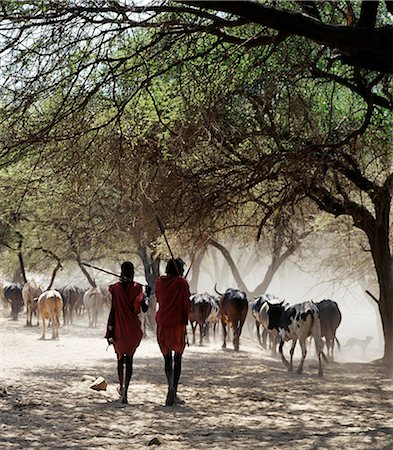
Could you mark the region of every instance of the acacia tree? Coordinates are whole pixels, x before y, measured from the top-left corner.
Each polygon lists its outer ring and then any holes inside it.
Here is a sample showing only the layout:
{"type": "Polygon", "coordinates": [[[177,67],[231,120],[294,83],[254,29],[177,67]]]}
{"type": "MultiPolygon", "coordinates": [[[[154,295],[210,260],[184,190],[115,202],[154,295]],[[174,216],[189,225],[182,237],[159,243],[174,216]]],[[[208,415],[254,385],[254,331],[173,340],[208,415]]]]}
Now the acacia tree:
{"type": "Polygon", "coordinates": [[[307,198],[315,203],[320,209],[338,217],[344,215],[351,217],[354,225],[366,234],[378,279],[380,290],[378,302],[385,338],[384,360],[390,364],[393,356],[393,273],[390,236],[391,200],[393,189],[391,119],[378,110],[370,116],[369,105],[363,105],[358,99],[341,90],[322,93],[317,85],[313,85],[292,73],[291,89],[292,95],[288,97],[281,94],[278,87],[271,85],[268,77],[228,96],[227,91],[219,104],[209,116],[216,119],[204,124],[206,131],[194,146],[192,152],[183,156],[185,163],[177,161],[173,170],[177,170],[179,180],[186,180],[193,188],[182,192],[182,205],[200,205],[199,215],[207,216],[207,210],[214,211],[218,217],[229,204],[234,206],[252,201],[259,205],[262,222],[284,206],[295,205],[307,198]],[[324,95],[335,96],[335,105],[348,110],[346,127],[341,127],[342,118],[330,109],[324,111],[318,106],[324,95]],[[205,151],[213,146],[215,151],[205,151]],[[249,113],[244,117],[245,109],[249,113]]]}
{"type": "MultiPolygon", "coordinates": [[[[392,64],[391,24],[387,10],[391,10],[391,2],[280,2],[284,9],[268,6],[270,2],[163,2],[140,6],[118,1],[48,2],[12,2],[2,5],[0,16],[2,37],[3,75],[1,120],[3,125],[2,164],[9,164],[36,150],[37,144],[54,145],[64,141],[77,143],[78,151],[87,152],[99,139],[101,130],[119,124],[124,113],[139,103],[142,90],[151,95],[151,86],[164,79],[173,91],[193,93],[206,111],[197,125],[191,121],[172,124],[169,111],[178,104],[158,105],[156,122],[169,132],[162,135],[154,158],[163,162],[156,179],[165,185],[173,184],[182,192],[181,183],[187,180],[195,188],[174,205],[175,214],[191,204],[203,218],[214,208],[218,217],[223,208],[235,210],[246,202],[257,204],[255,213],[265,217],[306,197],[333,215],[349,214],[368,237],[381,289],[379,301],[385,332],[385,359],[392,362],[392,278],[389,230],[391,179],[389,168],[380,166],[382,159],[370,156],[377,150],[359,139],[379,119],[383,126],[390,127],[382,113],[393,109],[390,87],[392,64]],[[204,88],[221,69],[221,76],[205,96],[201,88],[191,91],[195,83],[181,83],[189,80],[190,67],[204,88]],[[321,95],[317,84],[304,82],[305,77],[330,85],[329,95],[321,95]],[[230,82],[235,70],[244,75],[245,83],[239,86],[239,76],[230,82]],[[338,100],[343,91],[351,99],[348,107],[338,100]],[[266,76],[261,76],[261,67],[269,68],[266,76]],[[227,82],[224,93],[220,81],[227,82]]],[[[141,131],[131,125],[116,132],[136,135],[141,131]]],[[[382,130],[374,126],[370,132],[389,143],[382,130]]],[[[157,181],[153,203],[156,208],[162,191],[157,181]]],[[[191,118],[196,103],[189,101],[184,108],[191,118]]],[[[163,208],[162,215],[169,222],[173,215],[171,208],[163,208]]]]}

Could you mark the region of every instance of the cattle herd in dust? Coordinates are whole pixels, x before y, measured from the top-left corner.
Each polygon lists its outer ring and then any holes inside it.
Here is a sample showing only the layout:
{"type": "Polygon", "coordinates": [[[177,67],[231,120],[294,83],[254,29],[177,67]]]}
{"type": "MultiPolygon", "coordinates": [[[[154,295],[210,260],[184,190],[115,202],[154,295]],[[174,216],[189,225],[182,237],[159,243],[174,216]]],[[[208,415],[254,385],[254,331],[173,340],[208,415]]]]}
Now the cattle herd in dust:
{"type": "MultiPolygon", "coordinates": [[[[234,351],[238,351],[240,347],[240,339],[247,316],[251,317],[255,324],[257,340],[261,346],[275,356],[278,348],[282,361],[289,371],[293,371],[293,355],[298,341],[301,349],[301,359],[296,372],[302,373],[305,358],[312,342],[315,346],[315,353],[318,360],[318,375],[323,376],[323,361],[333,360],[335,344],[340,348],[336,333],[342,318],[338,305],[335,301],[327,299],[317,302],[309,301],[291,305],[270,294],[261,295],[250,301],[244,292],[238,289],[230,288],[220,294],[215,288],[216,295],[205,293],[190,296],[191,308],[189,318],[192,334],[192,344],[196,344],[196,333],[199,328],[199,346],[216,335],[219,327],[222,331],[222,348],[226,348],[228,336],[231,332],[234,351]],[[283,348],[286,341],[291,341],[290,361],[284,355],[283,348]]],[[[41,325],[41,339],[45,339],[45,327],[50,327],[53,339],[59,338],[59,326],[67,327],[73,324],[75,317],[84,318],[87,327],[98,327],[98,320],[105,321],[110,308],[111,299],[107,287],[92,287],[86,290],[69,284],[63,288],[44,291],[33,281],[29,281],[23,287],[13,283],[0,286],[0,296],[5,308],[10,309],[10,315],[13,320],[18,320],[18,315],[25,311],[26,317],[26,326],[41,325]]],[[[147,327],[154,331],[157,306],[155,296],[147,287],[145,295],[149,297],[149,310],[140,316],[145,336],[147,327]]],[[[346,345],[348,351],[358,345],[364,352],[371,339],[369,335],[364,339],[350,338],[346,345]]]]}

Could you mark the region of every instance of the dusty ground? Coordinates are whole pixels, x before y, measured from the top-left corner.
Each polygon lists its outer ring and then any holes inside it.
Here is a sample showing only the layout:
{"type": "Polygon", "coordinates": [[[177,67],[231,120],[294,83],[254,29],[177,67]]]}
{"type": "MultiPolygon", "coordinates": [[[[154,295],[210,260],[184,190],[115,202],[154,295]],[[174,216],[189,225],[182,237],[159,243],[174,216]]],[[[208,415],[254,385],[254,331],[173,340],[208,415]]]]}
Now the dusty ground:
{"type": "Polygon", "coordinates": [[[219,341],[201,347],[193,346],[186,348],[180,394],[187,403],[173,407],[163,407],[166,391],[162,357],[153,336],[143,341],[135,356],[134,373],[129,395],[130,405],[121,405],[116,390],[115,358],[112,347],[106,350],[106,341],[102,338],[104,326],[91,331],[84,321],[61,329],[59,341],[40,341],[38,328],[24,328],[24,315],[16,322],[10,321],[5,311],[0,310],[0,448],[81,449],[143,449],[155,436],[162,440],[161,449],[308,449],[393,449],[393,382],[377,365],[362,363],[334,363],[325,368],[325,378],[317,378],[317,364],[313,358],[306,359],[305,374],[287,373],[281,362],[261,350],[253,339],[241,338],[241,352],[235,353],[231,346],[224,352],[219,341]],[[88,381],[81,381],[83,375],[102,376],[109,382],[107,391],[96,392],[90,389],[88,381]]]}

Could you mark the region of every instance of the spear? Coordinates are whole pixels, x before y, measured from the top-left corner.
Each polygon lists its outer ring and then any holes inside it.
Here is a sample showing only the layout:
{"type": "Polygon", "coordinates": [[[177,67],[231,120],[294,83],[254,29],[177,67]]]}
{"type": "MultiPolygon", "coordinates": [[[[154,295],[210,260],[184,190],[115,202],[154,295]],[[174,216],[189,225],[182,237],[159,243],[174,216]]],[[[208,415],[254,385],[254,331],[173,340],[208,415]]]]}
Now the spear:
{"type": "Polygon", "coordinates": [[[130,281],[132,282],[133,280],[129,278],[122,275],[117,274],[113,272],[98,267],[85,262],[81,262],[82,265],[89,267],[102,272],[109,274],[122,279],[126,281],[130,281]]]}

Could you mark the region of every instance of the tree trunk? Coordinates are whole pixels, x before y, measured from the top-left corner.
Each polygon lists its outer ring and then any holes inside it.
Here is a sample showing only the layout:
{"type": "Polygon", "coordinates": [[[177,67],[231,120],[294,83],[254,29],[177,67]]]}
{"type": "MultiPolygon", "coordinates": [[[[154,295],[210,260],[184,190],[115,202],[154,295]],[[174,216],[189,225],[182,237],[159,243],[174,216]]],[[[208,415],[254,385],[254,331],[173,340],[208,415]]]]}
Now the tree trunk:
{"type": "Polygon", "coordinates": [[[192,276],[189,282],[190,288],[191,293],[197,293],[198,291],[198,285],[199,279],[202,260],[205,252],[205,248],[201,249],[203,250],[197,252],[193,259],[191,263],[192,265],[192,276]]]}
{"type": "Polygon", "coordinates": [[[22,235],[18,232],[17,231],[18,239],[18,257],[19,261],[21,278],[22,284],[23,284],[27,283],[27,279],[25,269],[24,260],[22,251],[23,239],[22,235]]]}
{"type": "Polygon", "coordinates": [[[251,298],[251,293],[248,289],[244,282],[232,257],[230,253],[226,247],[213,239],[209,239],[206,243],[216,248],[220,251],[227,262],[230,268],[236,283],[237,283],[239,289],[245,292],[247,298],[251,298]]]}
{"type": "Polygon", "coordinates": [[[49,285],[48,286],[46,290],[50,290],[52,287],[57,273],[60,268],[62,268],[60,261],[58,261],[56,266],[53,271],[52,274],[49,285]]]}
{"type": "Polygon", "coordinates": [[[92,287],[96,287],[97,286],[94,280],[86,269],[84,265],[82,264],[80,259],[78,255],[76,259],[81,270],[86,277],[89,283],[92,287]]]}
{"type": "Polygon", "coordinates": [[[379,243],[380,248],[374,249],[372,246],[372,253],[377,274],[380,290],[379,301],[378,303],[384,338],[384,349],[383,362],[389,367],[393,369],[393,270],[392,259],[389,252],[386,252],[386,245],[379,243]],[[385,252],[382,247],[385,247],[385,252]]]}
{"type": "Polygon", "coordinates": [[[149,287],[151,288],[151,294],[155,294],[155,283],[156,279],[160,276],[160,269],[159,271],[160,263],[160,258],[153,258],[150,248],[148,246],[138,245],[138,254],[142,261],[144,268],[145,278],[149,287]]]}
{"type": "Polygon", "coordinates": [[[376,196],[374,200],[375,210],[375,219],[373,232],[367,233],[369,239],[371,251],[377,275],[380,290],[379,301],[379,310],[381,318],[384,337],[384,349],[383,362],[389,367],[393,369],[393,262],[390,247],[390,233],[389,229],[390,221],[390,209],[391,203],[390,186],[388,181],[376,196]]]}

